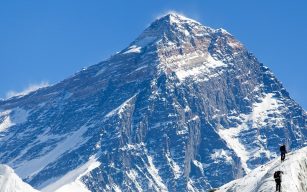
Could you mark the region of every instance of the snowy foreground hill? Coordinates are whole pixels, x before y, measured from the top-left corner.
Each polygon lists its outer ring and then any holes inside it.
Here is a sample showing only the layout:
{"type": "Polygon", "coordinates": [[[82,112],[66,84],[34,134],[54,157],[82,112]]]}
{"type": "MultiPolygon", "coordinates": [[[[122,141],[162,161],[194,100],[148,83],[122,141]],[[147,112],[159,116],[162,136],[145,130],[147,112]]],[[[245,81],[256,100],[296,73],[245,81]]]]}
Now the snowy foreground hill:
{"type": "Polygon", "coordinates": [[[26,95],[0,101],[0,163],[10,165],[24,181],[43,192],[66,191],[81,192],[122,191],[206,191],[242,177],[257,167],[279,156],[279,144],[284,143],[292,150],[301,148],[307,144],[306,112],[297,104],[270,70],[261,63],[232,35],[223,29],[214,29],[203,25],[196,21],[177,14],[169,14],[156,20],[147,28],[126,48],[104,61],[89,67],[54,85],[43,88],[26,95]]]}
{"type": "Polygon", "coordinates": [[[38,192],[38,191],[34,189],[29,185],[28,184],[23,182],[14,172],[9,166],[4,165],[0,164],[0,192],[38,192]]]}
{"type": "Polygon", "coordinates": [[[274,172],[279,170],[285,172],[282,176],[282,192],[307,192],[307,147],[301,149],[288,154],[286,160],[282,164],[279,157],[255,169],[243,178],[233,181],[221,187],[216,192],[275,192],[275,182],[273,176],[274,172]]]}

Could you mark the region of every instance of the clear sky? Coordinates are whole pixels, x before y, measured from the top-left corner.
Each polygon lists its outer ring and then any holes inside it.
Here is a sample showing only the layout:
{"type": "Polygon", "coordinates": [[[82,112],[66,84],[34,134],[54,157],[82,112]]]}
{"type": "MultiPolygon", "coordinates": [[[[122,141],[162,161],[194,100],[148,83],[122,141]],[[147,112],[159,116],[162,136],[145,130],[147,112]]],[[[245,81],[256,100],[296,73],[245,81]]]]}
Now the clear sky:
{"type": "Polygon", "coordinates": [[[44,82],[52,84],[72,75],[83,67],[95,64],[107,58],[112,54],[124,48],[132,41],[156,18],[170,11],[175,11],[197,20],[205,25],[215,28],[224,28],[231,33],[238,39],[263,63],[271,69],[289,92],[292,97],[307,110],[307,65],[306,61],[307,51],[307,0],[259,0],[255,1],[237,0],[137,0],[92,0],[88,1],[80,0],[0,0],[0,98],[5,98],[9,91],[21,91],[32,85],[40,84],[44,82]]]}

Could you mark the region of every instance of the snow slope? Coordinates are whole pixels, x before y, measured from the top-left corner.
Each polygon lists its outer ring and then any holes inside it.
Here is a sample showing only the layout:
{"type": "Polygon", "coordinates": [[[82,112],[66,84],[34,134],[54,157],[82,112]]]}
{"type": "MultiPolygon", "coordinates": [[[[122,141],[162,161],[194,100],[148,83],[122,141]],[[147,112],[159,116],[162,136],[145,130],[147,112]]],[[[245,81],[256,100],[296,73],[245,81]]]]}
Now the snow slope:
{"type": "Polygon", "coordinates": [[[286,155],[286,159],[282,164],[279,157],[271,161],[266,164],[255,169],[243,178],[233,181],[221,187],[218,192],[269,192],[275,191],[275,182],[273,177],[274,171],[280,170],[284,172],[282,176],[282,188],[281,188],[283,192],[307,192],[307,146],[301,149],[290,153],[286,155]]]}
{"type": "Polygon", "coordinates": [[[34,189],[29,185],[28,184],[23,182],[15,173],[13,170],[13,169],[6,165],[0,164],[0,192],[38,192],[38,191],[34,189]]]}
{"type": "Polygon", "coordinates": [[[63,176],[62,178],[42,189],[42,192],[90,192],[84,184],[80,180],[80,178],[91,171],[99,166],[100,164],[94,156],[92,156],[87,163],[72,171],[63,176]]]}

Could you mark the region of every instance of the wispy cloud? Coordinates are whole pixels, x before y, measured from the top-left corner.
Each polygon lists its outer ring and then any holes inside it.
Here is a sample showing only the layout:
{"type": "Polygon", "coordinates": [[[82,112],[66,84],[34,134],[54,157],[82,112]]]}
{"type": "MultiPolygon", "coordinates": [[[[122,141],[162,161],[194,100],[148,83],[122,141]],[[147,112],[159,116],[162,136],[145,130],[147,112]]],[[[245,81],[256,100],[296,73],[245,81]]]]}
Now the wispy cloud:
{"type": "Polygon", "coordinates": [[[42,82],[41,82],[37,84],[31,84],[22,91],[19,92],[17,91],[12,90],[6,93],[6,99],[8,99],[12,97],[19,96],[23,96],[28,94],[41,88],[49,86],[49,83],[44,81],[42,82]]]}

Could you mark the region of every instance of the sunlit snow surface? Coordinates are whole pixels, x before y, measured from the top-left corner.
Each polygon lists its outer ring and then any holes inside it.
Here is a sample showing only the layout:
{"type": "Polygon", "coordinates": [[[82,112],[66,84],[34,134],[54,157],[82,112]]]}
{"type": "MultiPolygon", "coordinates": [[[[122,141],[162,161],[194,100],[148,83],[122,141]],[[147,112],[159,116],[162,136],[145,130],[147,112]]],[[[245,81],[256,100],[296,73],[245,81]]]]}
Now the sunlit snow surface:
{"type": "Polygon", "coordinates": [[[29,185],[21,180],[10,167],[6,165],[0,164],[0,192],[38,192],[38,191],[34,189],[29,185]]]}
{"type": "Polygon", "coordinates": [[[283,171],[282,180],[282,192],[307,192],[307,147],[290,153],[286,155],[286,160],[282,164],[279,157],[269,162],[264,165],[257,168],[250,172],[249,174],[242,178],[231,182],[221,187],[217,192],[275,192],[275,182],[273,176],[274,172],[279,170],[283,171]]]}

